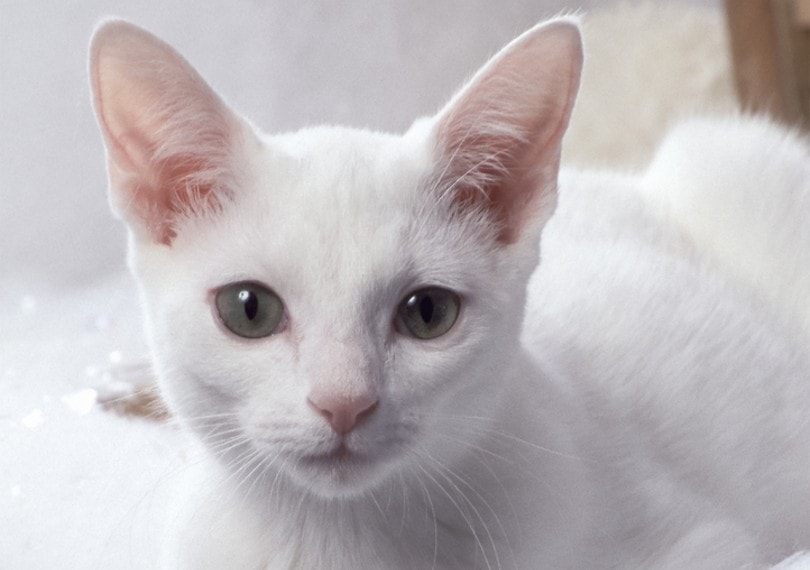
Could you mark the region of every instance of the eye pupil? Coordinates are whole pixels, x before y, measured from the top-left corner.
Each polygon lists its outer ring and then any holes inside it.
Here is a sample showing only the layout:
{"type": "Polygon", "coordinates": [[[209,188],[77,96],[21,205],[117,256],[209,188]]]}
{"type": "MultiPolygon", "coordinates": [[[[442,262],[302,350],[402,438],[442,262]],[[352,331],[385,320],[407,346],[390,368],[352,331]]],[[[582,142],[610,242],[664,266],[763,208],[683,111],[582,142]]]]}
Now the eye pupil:
{"type": "Polygon", "coordinates": [[[258,312],[259,305],[259,301],[257,296],[251,292],[246,290],[244,290],[239,292],[238,296],[243,305],[246,317],[252,321],[255,319],[258,312]]]}
{"type": "Polygon", "coordinates": [[[419,303],[419,311],[423,321],[429,324],[433,318],[434,310],[434,304],[432,298],[428,296],[424,296],[419,303]]]}

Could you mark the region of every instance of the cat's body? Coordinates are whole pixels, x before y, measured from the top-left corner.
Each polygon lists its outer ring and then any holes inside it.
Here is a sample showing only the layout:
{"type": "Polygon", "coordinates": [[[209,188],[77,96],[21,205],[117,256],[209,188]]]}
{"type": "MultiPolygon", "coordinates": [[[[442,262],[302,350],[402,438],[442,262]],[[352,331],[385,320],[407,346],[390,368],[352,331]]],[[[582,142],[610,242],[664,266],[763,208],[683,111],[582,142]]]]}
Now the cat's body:
{"type": "MultiPolygon", "coordinates": [[[[562,179],[559,208],[544,232],[542,263],[531,284],[524,342],[540,359],[545,377],[566,388],[571,401],[580,403],[584,412],[568,430],[580,437],[575,447],[592,459],[589,486],[610,499],[593,509],[591,545],[602,531],[607,552],[623,551],[610,567],[667,568],[760,568],[809,543],[810,521],[804,507],[810,488],[807,406],[809,399],[807,345],[762,300],[768,295],[727,271],[718,271],[718,259],[660,207],[661,194],[650,197],[660,180],[654,168],[642,178],[616,178],[600,173],[562,179]]],[[[707,128],[735,136],[747,136],[753,162],[762,143],[760,124],[740,125],[719,121],[686,125],[679,130],[684,147],[664,152],[688,152],[699,162],[710,150],[702,147],[698,135],[707,128]]],[[[791,271],[804,254],[801,248],[771,252],[791,271]]],[[[683,191],[742,191],[739,187],[716,188],[708,185],[683,191]]],[[[777,285],[782,275],[760,273],[762,281],[777,285]]],[[[774,198],[785,189],[774,185],[762,190],[774,198]]]]}
{"type": "Polygon", "coordinates": [[[157,370],[170,407],[201,441],[208,457],[185,486],[181,509],[171,517],[164,564],[172,568],[759,568],[810,546],[810,369],[804,316],[793,317],[792,308],[800,305],[808,239],[798,215],[810,197],[806,146],[759,122],[720,122],[682,126],[643,177],[566,173],[555,193],[560,142],[576,92],[580,55],[575,27],[566,19],[531,30],[496,56],[436,118],[419,122],[402,137],[332,127],[273,137],[261,136],[230,112],[170,48],[126,23],[108,24],[95,37],[91,67],[97,108],[108,147],[113,204],[130,225],[131,263],[140,282],[157,370]],[[721,244],[734,241],[735,231],[757,245],[768,241],[770,226],[692,224],[684,219],[684,196],[720,196],[705,202],[704,220],[728,196],[757,194],[756,183],[739,165],[756,167],[763,133],[777,171],[768,197],[796,215],[790,222],[799,243],[793,249],[763,247],[746,259],[721,244]],[[743,142],[725,159],[716,142],[732,135],[743,142]],[[715,169],[730,175],[695,179],[688,174],[715,169]],[[760,285],[764,274],[775,284],[773,295],[760,285]]]}
{"type": "MultiPolygon", "coordinates": [[[[233,476],[209,488],[212,503],[194,496],[190,509],[203,521],[218,521],[213,532],[208,522],[183,528],[185,551],[198,559],[190,567],[218,568],[250,552],[249,568],[271,560],[270,568],[433,567],[462,568],[491,567],[542,568],[760,568],[810,542],[807,508],[810,492],[807,360],[800,342],[763,303],[762,291],[718,268],[717,260],[662,211],[659,196],[650,197],[651,185],[660,181],[655,172],[643,177],[563,172],[558,207],[543,235],[543,261],[530,284],[524,347],[537,357],[515,370],[515,377],[498,377],[511,388],[489,431],[460,463],[433,457],[413,480],[394,480],[360,499],[332,500],[306,499],[279,480],[270,481],[272,499],[255,514],[233,490],[233,476]],[[240,529],[235,551],[198,548],[222,529],[240,529]],[[434,513],[443,521],[434,527],[434,513]]],[[[716,121],[681,126],[681,135],[706,129],[756,137],[764,126],[759,121],[716,121]]],[[[477,430],[479,419],[459,413],[445,432],[451,445],[455,431],[477,430]]],[[[798,261],[795,250],[774,253],[790,271],[798,261]]],[[[667,151],[690,151],[696,158],[710,149],[691,146],[667,151]]],[[[204,478],[208,486],[218,480],[208,464],[204,478]]],[[[773,198],[785,190],[774,185],[768,191],[773,198]]]]}

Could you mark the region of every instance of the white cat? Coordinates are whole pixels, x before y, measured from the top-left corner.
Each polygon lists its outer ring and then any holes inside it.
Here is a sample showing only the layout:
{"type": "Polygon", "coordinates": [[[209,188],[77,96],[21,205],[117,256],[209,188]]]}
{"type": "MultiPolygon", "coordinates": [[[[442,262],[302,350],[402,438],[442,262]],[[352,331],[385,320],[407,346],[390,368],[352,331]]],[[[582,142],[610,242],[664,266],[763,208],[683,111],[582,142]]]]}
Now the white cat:
{"type": "Polygon", "coordinates": [[[402,136],[331,127],[267,137],[231,111],[172,47],[124,21],[105,22],[93,37],[90,66],[95,106],[107,148],[112,204],[130,228],[130,263],[140,285],[156,370],[170,408],[203,444],[209,457],[184,487],[164,561],[168,568],[311,568],[315,569],[434,568],[764,568],[810,545],[810,363],[793,307],[806,307],[810,206],[808,149],[776,128],[743,121],[692,123],[675,132],[644,176],[563,172],[557,196],[560,144],[575,99],[582,59],[577,22],[560,18],[532,29],[501,51],[433,118],[419,121],[402,136]],[[765,271],[778,288],[756,283],[765,271]],[[729,246],[739,237],[748,245],[743,253],[729,246]],[[759,211],[780,212],[758,222],[759,211]],[[792,245],[784,232],[800,232],[792,245]]]}

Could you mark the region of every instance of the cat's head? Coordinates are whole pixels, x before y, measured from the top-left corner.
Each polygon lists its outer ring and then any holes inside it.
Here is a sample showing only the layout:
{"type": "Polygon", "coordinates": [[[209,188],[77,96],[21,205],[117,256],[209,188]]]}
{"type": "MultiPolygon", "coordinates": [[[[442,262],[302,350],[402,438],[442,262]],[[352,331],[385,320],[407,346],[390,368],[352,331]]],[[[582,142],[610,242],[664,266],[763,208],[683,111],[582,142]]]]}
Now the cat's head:
{"type": "Polygon", "coordinates": [[[561,139],[574,101],[582,62],[577,24],[564,18],[531,29],[500,52],[433,118],[420,120],[402,136],[339,128],[318,128],[276,136],[264,136],[225,105],[184,59],[165,43],[131,24],[114,20],[99,27],[92,41],[90,69],[95,108],[107,148],[111,203],[130,230],[130,263],[141,286],[150,341],[163,392],[172,409],[241,477],[271,483],[277,471],[322,496],[360,493],[393,473],[439,456],[446,461],[481,434],[498,408],[509,367],[518,350],[526,283],[538,260],[539,233],[554,208],[561,139]]]}

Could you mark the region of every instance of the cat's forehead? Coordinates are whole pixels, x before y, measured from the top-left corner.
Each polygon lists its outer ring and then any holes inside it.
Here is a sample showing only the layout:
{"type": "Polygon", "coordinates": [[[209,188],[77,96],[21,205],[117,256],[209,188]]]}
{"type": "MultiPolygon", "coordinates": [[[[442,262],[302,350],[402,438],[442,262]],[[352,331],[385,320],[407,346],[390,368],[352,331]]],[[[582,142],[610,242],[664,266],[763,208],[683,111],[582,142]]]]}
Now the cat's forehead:
{"type": "Polygon", "coordinates": [[[365,281],[403,268],[418,248],[423,254],[434,248],[448,247],[447,243],[440,244],[439,230],[419,229],[425,220],[420,214],[429,202],[425,186],[431,168],[429,156],[407,137],[341,128],[323,128],[265,138],[260,155],[254,161],[249,187],[236,189],[234,202],[209,225],[190,227],[182,233],[177,245],[189,251],[205,249],[211,262],[222,252],[222,272],[237,275],[253,271],[295,281],[310,282],[313,275],[336,281],[365,281]]]}
{"type": "Polygon", "coordinates": [[[407,136],[399,136],[346,128],[324,127],[265,139],[264,157],[259,161],[253,189],[246,198],[243,219],[253,217],[261,224],[303,243],[319,244],[318,251],[345,249],[352,251],[365,242],[370,254],[372,242],[383,239],[392,240],[413,222],[414,211],[419,210],[427,200],[425,185],[431,171],[430,160],[424,150],[424,144],[418,146],[407,136]]]}
{"type": "Polygon", "coordinates": [[[263,177],[271,181],[282,191],[282,188],[328,202],[350,197],[356,207],[359,200],[374,201],[376,197],[387,202],[397,201],[397,196],[407,197],[407,187],[412,186],[429,166],[430,158],[427,153],[424,137],[410,132],[403,136],[343,127],[319,127],[265,138],[263,177]],[[274,170],[283,170],[282,178],[276,177],[274,170]]]}

